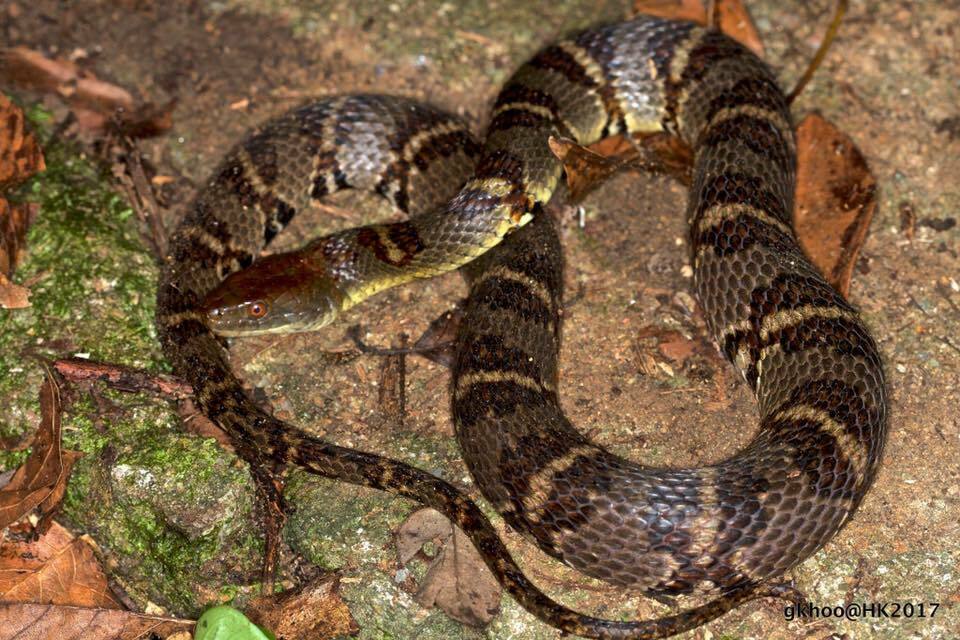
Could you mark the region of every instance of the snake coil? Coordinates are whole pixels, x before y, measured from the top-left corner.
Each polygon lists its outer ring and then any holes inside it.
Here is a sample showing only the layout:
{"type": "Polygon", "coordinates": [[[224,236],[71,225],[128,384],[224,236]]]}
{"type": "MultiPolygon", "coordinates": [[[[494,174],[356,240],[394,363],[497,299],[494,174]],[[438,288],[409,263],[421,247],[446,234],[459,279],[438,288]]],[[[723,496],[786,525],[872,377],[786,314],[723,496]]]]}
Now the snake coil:
{"type": "Polygon", "coordinates": [[[593,29],[543,50],[516,72],[499,94],[482,149],[454,119],[403,99],[369,95],[337,97],[307,105],[267,123],[229,152],[173,236],[158,295],[157,327],[172,369],[193,384],[200,409],[231,436],[240,455],[261,475],[274,462],[295,464],[319,475],[393,492],[437,509],[463,529],[506,590],[536,616],[568,632],[595,638],[656,638],[693,628],[754,597],[783,592],[762,585],[816,552],[849,520],[874,479],[885,441],[887,412],[884,373],[876,346],[855,309],[830,286],[800,250],[791,225],[796,147],[788,107],[772,73],[757,57],[725,35],[690,24],[642,16],[629,22],[593,29]],[[687,217],[696,293],[712,335],[759,399],[760,430],[744,449],[721,463],[695,469],[654,469],[622,459],[590,442],[568,423],[559,405],[557,372],[562,280],[561,250],[549,219],[536,215],[555,189],[563,168],[546,145],[549,136],[564,136],[586,145],[612,133],[673,132],[695,151],[687,217]],[[656,595],[714,594],[715,600],[689,611],[646,622],[608,621],[577,614],[551,601],[525,578],[479,509],[446,481],[401,463],[327,443],[263,412],[243,391],[211,326],[228,335],[255,327],[268,306],[251,306],[245,271],[266,244],[310,201],[346,187],[374,190],[415,215],[408,221],[349,230],[316,241],[292,260],[277,256],[256,263],[257,280],[283,292],[271,298],[271,321],[306,329],[329,323],[338,312],[387,287],[468,264],[471,293],[460,331],[451,397],[455,424],[466,462],[480,490],[514,527],[530,536],[545,551],[587,574],[656,595]],[[430,186],[460,180],[471,175],[452,198],[430,186]]]}

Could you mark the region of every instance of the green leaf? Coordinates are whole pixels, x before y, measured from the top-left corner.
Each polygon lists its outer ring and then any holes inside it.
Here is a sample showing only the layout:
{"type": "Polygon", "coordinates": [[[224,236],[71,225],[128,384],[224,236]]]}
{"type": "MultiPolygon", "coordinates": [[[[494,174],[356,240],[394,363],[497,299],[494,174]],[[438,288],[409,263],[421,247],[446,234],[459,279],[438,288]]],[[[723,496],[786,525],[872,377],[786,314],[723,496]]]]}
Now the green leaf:
{"type": "Polygon", "coordinates": [[[217,606],[206,611],[197,622],[193,640],[277,640],[271,633],[259,627],[247,619],[240,611],[228,606],[217,606]]]}

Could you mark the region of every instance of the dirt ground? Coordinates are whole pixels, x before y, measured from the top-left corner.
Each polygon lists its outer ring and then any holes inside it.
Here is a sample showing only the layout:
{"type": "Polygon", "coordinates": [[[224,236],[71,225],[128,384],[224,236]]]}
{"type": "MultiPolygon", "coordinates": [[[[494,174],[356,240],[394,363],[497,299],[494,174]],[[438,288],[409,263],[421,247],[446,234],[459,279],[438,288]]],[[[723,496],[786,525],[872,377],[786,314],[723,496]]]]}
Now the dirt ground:
{"type": "MultiPolygon", "coordinates": [[[[956,409],[960,376],[960,227],[960,79],[960,2],[855,2],[821,70],[793,108],[796,119],[815,109],[855,139],[878,179],[879,207],[854,276],[850,299],[863,310],[886,359],[892,393],[891,433],[879,477],[858,513],[840,535],[791,575],[814,603],[826,605],[872,602],[941,603],[935,618],[786,621],[777,602],[752,602],[687,638],[960,638],[960,418],[956,409]],[[906,229],[907,211],[915,212],[915,233],[906,229]]],[[[481,133],[499,85],[533,51],[568,31],[628,15],[624,2],[389,2],[230,0],[211,2],[7,2],[0,6],[0,40],[57,55],[76,55],[83,67],[158,104],[176,98],[171,131],[140,146],[160,176],[168,230],[222,153],[249,127],[312,97],[357,91],[391,92],[422,98],[461,114],[481,133]]],[[[684,278],[683,186],[664,178],[622,174],[577,207],[558,205],[566,251],[568,293],[583,292],[566,314],[561,395],[570,418],[602,445],[648,464],[698,465],[723,459],[749,440],[756,425],[754,401],[713,347],[684,278]],[[682,363],[670,358],[642,333],[649,327],[677,332],[697,348],[682,363]]],[[[135,405],[114,397],[118,424],[149,422],[167,437],[149,457],[139,442],[101,428],[67,504],[71,527],[94,535],[113,575],[140,607],[148,602],[177,614],[194,615],[207,604],[249,595],[259,547],[248,479],[231,454],[182,434],[170,404],[135,405]],[[123,538],[134,535],[90,505],[99,502],[134,511],[149,504],[151,539],[201,546],[206,563],[147,562],[123,538]],[[202,473],[184,472],[170,460],[171,442],[182,455],[202,455],[202,473]],[[124,481],[147,470],[155,477],[149,488],[124,481]]],[[[371,356],[330,356],[352,349],[345,329],[358,323],[370,344],[397,344],[402,333],[415,337],[465,293],[460,277],[454,274],[395,290],[350,312],[339,324],[316,334],[237,340],[232,349],[235,366],[253,386],[263,390],[281,416],[340,444],[391,455],[429,470],[478,495],[458,455],[449,420],[446,369],[420,358],[407,358],[406,409],[401,420],[378,405],[381,359],[371,356]]],[[[290,491],[296,510],[285,529],[284,576],[291,584],[305,574],[297,557],[342,572],[344,595],[366,638],[557,638],[505,597],[502,612],[485,630],[469,629],[415,603],[407,571],[398,565],[390,536],[415,506],[390,496],[293,475],[290,491]]],[[[814,52],[831,13],[832,2],[756,0],[748,4],[766,46],[766,57],[789,88],[814,52]]],[[[503,534],[534,580],[562,601],[594,614],[625,618],[661,616],[669,608],[582,577],[545,557],[513,532],[503,534]]],[[[332,202],[346,215],[307,214],[277,240],[286,249],[320,233],[389,215],[375,200],[346,193],[332,202]]],[[[155,344],[143,356],[120,355],[124,363],[163,369],[155,344]]],[[[93,336],[72,342],[70,350],[109,360],[93,336]]],[[[4,413],[5,430],[27,429],[27,418],[4,413]]],[[[51,340],[70,338],[68,324],[51,323],[51,340]]],[[[154,291],[144,289],[140,304],[149,317],[154,291]]],[[[57,119],[57,102],[45,99],[57,119]]],[[[87,418],[73,426],[81,435],[87,418]]]]}

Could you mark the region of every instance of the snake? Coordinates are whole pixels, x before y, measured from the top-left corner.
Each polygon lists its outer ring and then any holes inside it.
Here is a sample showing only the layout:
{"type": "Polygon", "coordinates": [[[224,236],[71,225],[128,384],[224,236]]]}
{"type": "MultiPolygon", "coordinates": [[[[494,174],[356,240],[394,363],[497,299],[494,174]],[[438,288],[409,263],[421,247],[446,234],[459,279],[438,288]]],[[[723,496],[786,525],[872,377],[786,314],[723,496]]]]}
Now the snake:
{"type": "Polygon", "coordinates": [[[173,234],[158,288],[157,332],[173,371],[192,384],[200,411],[225,430],[254,475],[278,464],[403,496],[442,512],[469,537],[496,579],[525,609],[564,632],[595,638],[660,638],[699,626],[754,598],[788,593],[775,579],[817,551],[849,521],[874,481],[886,440],[888,407],[884,367],[876,344],[858,311],[830,285],[801,250],[792,223],[797,151],[789,107],[771,69],[750,50],[713,28],[642,15],[625,22],[590,29],[542,49],[507,80],[494,104],[485,140],[478,144],[459,120],[406,98],[368,94],[332,96],[299,107],[258,127],[226,154],[173,234]],[[558,366],[562,313],[563,257],[554,222],[543,211],[564,171],[547,144],[552,136],[587,145],[610,135],[654,133],[675,135],[692,149],[693,163],[686,217],[695,292],[710,334],[757,398],[760,425],[753,439],[730,458],[698,468],[657,468],[629,461],[593,443],[570,423],[559,404],[558,366]],[[466,464],[479,490],[512,527],[534,541],[541,550],[585,574],[656,597],[709,596],[709,602],[653,620],[605,620],[571,610],[550,599],[525,576],[486,517],[464,493],[439,477],[383,456],[338,446],[271,415],[254,402],[231,371],[224,336],[320,328],[380,290],[462,267],[471,287],[458,332],[450,394],[454,425],[466,464]],[[349,188],[373,191],[411,215],[404,221],[369,225],[330,234],[290,253],[259,256],[296,213],[335,191],[349,188]]]}

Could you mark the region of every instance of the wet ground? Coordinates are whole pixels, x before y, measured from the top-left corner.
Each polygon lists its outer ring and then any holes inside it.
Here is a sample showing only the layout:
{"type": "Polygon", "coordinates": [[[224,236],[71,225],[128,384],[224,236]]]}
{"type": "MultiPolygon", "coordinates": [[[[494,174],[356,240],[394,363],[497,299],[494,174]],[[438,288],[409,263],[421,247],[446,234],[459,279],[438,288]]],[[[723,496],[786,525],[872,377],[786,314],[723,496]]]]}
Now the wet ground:
{"type": "MultiPolygon", "coordinates": [[[[960,83],[957,78],[959,3],[855,3],[827,60],[794,108],[795,117],[816,109],[854,138],[880,183],[879,207],[854,276],[850,299],[862,309],[886,357],[893,396],[890,440],[876,484],[851,523],[827,547],[791,574],[815,603],[940,602],[935,618],[787,622],[776,602],[750,603],[689,638],[947,638],[960,636],[960,422],[956,408],[960,371],[960,262],[956,218],[960,197],[960,83]],[[909,209],[917,220],[914,234],[902,225],[909,209]]],[[[35,2],[0,6],[0,39],[55,55],[78,55],[82,66],[159,104],[177,98],[171,131],[140,146],[160,175],[168,229],[216,161],[246,128],[311,97],[371,90],[418,96],[463,115],[479,133],[500,83],[530,54],[567,31],[627,14],[624,3],[282,2],[246,0],[201,3],[35,2]]],[[[718,461],[749,440],[756,423],[753,399],[712,347],[684,277],[683,187],[667,179],[623,174],[576,207],[557,205],[567,254],[567,291],[584,293],[566,313],[561,379],[565,407],[573,422],[610,449],[650,464],[689,465],[718,461]],[[650,326],[696,348],[686,359],[659,347],[650,326]]],[[[84,391],[65,424],[75,447],[89,452],[71,488],[66,513],[74,529],[91,532],[114,576],[140,607],[149,602],[187,616],[211,602],[247,595],[258,562],[258,534],[250,509],[252,493],[242,466],[210,440],[184,434],[168,403],[84,391]]],[[[397,344],[401,333],[417,336],[465,292],[456,274],[395,290],[347,314],[340,324],[316,334],[236,341],[233,362],[251,384],[262,389],[280,415],[338,443],[390,455],[431,470],[478,496],[458,455],[449,418],[446,369],[423,359],[408,357],[404,418],[379,406],[380,358],[328,355],[352,349],[345,328],[361,323],[368,343],[397,344]]],[[[309,571],[297,557],[343,572],[344,595],[367,638],[556,638],[508,599],[490,628],[473,631],[413,602],[410,582],[397,563],[391,535],[414,506],[394,497],[294,475],[289,492],[297,510],[286,527],[284,577],[293,582],[309,571]]],[[[102,269],[95,277],[57,280],[89,268],[84,259],[23,266],[46,288],[78,286],[76,308],[35,308],[32,321],[46,352],[163,368],[149,326],[155,272],[146,258],[110,266],[109,245],[118,236],[103,230],[82,233],[102,269]],[[126,285],[132,272],[141,277],[139,296],[126,285]]],[[[771,63],[789,88],[812,55],[830,15],[830,2],[749,2],[771,63]]],[[[513,532],[503,534],[537,583],[564,602],[596,614],[626,618],[656,616],[670,609],[559,568],[513,532]]],[[[338,214],[319,212],[298,219],[277,245],[289,248],[316,234],[391,214],[373,200],[348,193],[334,199],[338,214]]],[[[36,377],[27,363],[4,372],[0,384],[14,401],[0,416],[5,433],[32,425],[36,377]]],[[[78,186],[76,172],[62,171],[65,185],[94,192],[110,184],[94,172],[78,186]]],[[[11,354],[24,347],[10,320],[0,346],[11,354]]],[[[89,164],[68,147],[53,157],[56,162],[89,164]]],[[[75,200],[41,197],[62,214],[75,200]]],[[[54,226],[38,242],[57,237],[54,226]]]]}

